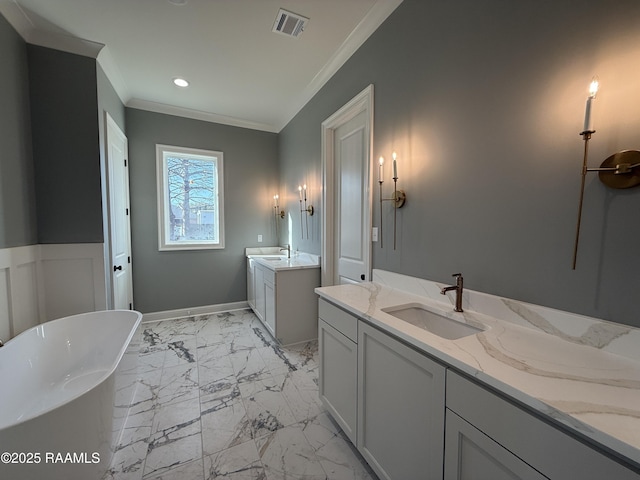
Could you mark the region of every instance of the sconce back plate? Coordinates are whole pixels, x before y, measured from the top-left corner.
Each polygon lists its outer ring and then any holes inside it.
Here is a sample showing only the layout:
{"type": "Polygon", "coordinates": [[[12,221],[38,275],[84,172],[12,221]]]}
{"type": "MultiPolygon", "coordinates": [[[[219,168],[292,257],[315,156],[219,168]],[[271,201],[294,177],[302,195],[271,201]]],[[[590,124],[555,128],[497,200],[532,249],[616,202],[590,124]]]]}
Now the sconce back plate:
{"type": "Polygon", "coordinates": [[[402,190],[397,190],[394,192],[394,196],[392,199],[395,203],[395,207],[397,208],[401,208],[405,205],[406,199],[406,193],[402,190]]]}
{"type": "MultiPolygon", "coordinates": [[[[631,188],[640,185],[640,165],[626,173],[615,173],[611,171],[599,171],[599,179],[606,185],[612,188],[621,189],[631,188]]],[[[615,168],[621,164],[635,165],[640,163],[640,151],[632,150],[626,150],[615,153],[603,161],[600,168],[615,168]]]]}

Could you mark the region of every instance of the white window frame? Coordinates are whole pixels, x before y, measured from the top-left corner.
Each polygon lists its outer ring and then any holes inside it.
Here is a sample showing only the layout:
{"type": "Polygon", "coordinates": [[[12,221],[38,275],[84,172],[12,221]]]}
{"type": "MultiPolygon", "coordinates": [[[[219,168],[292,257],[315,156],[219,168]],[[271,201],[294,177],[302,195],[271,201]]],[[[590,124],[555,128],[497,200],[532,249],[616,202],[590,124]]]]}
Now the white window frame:
{"type": "Polygon", "coordinates": [[[157,201],[158,213],[158,239],[160,251],[189,250],[216,249],[223,249],[225,244],[224,225],[224,185],[223,152],[205,150],[176,146],[156,144],[157,201]],[[205,240],[175,241],[170,241],[170,202],[167,184],[167,156],[171,156],[171,154],[179,156],[189,156],[199,160],[206,160],[214,162],[217,170],[218,216],[218,241],[205,240]]]}

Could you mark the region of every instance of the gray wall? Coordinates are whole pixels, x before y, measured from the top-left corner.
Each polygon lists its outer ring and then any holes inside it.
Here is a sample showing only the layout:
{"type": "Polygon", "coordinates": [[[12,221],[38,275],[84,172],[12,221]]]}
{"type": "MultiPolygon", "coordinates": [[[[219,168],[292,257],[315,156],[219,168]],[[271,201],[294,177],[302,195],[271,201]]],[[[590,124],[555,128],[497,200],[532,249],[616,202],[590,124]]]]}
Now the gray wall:
{"type": "Polygon", "coordinates": [[[28,245],[37,243],[37,234],[35,192],[33,181],[33,161],[31,145],[31,131],[29,109],[28,66],[27,46],[10,24],[0,14],[0,57],[2,61],[2,75],[0,75],[0,248],[28,245]]]}
{"type": "Polygon", "coordinates": [[[99,141],[96,60],[90,58],[28,44],[30,94],[36,193],[37,203],[38,244],[69,243],[99,243],[103,241],[103,230],[99,141]]]}
{"type": "MultiPolygon", "coordinates": [[[[375,84],[374,158],[398,151],[399,187],[407,190],[408,202],[398,213],[398,248],[374,244],[373,267],[448,283],[452,273],[462,271],[468,288],[625,323],[640,326],[636,302],[640,268],[640,189],[625,191],[607,189],[593,173],[587,178],[581,240],[577,269],[571,270],[583,148],[582,127],[588,83],[597,74],[602,86],[594,106],[595,133],[590,145],[590,166],[596,166],[619,149],[640,149],[640,69],[640,3],[635,0],[541,1],[466,0],[444,1],[406,0],[280,134],[281,189],[291,192],[305,174],[320,185],[320,123],[370,83],[375,84]]],[[[384,205],[384,238],[392,236],[390,205],[384,205]]],[[[319,234],[311,241],[300,242],[301,249],[320,254],[319,234]]],[[[377,192],[374,196],[374,225],[378,225],[377,192]]],[[[299,221],[293,223],[293,238],[299,237],[299,221]]],[[[392,177],[387,162],[386,179],[392,177]]]]}
{"type": "MultiPolygon", "coordinates": [[[[112,85],[100,65],[96,63],[97,79],[97,93],[98,107],[97,112],[99,143],[101,182],[101,188],[103,211],[107,212],[109,207],[108,191],[107,184],[108,174],[106,154],[108,147],[106,144],[106,114],[108,113],[121,130],[125,133],[125,108],[112,85]]],[[[109,260],[111,252],[111,245],[110,238],[111,226],[109,222],[108,214],[104,214],[102,219],[103,223],[104,241],[104,249],[107,266],[106,290],[107,306],[112,307],[111,301],[112,297],[111,275],[113,274],[110,270],[109,260]]]]}
{"type": "Polygon", "coordinates": [[[125,108],[123,104],[102,68],[99,64],[95,63],[97,75],[97,87],[98,117],[100,144],[100,153],[104,154],[105,112],[108,112],[111,117],[123,132],[126,130],[125,119],[125,108]]]}
{"type": "Polygon", "coordinates": [[[272,198],[276,191],[278,182],[277,138],[275,134],[222,125],[127,108],[126,113],[127,134],[129,142],[132,241],[135,308],[143,312],[152,312],[234,302],[246,300],[246,264],[244,258],[244,248],[252,246],[272,246],[276,240],[272,208],[272,198]],[[220,250],[158,252],[158,246],[155,144],[162,144],[220,151],[224,154],[225,248],[220,250]],[[258,245],[257,234],[263,234],[263,243],[258,245]]]}

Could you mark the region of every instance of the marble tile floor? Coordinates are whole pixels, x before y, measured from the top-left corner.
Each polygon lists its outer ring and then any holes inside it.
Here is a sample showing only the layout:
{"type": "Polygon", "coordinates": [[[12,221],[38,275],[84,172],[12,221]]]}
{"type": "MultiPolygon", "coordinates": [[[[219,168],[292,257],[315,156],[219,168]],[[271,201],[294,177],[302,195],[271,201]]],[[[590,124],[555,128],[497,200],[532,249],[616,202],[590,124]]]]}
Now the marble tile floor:
{"type": "Polygon", "coordinates": [[[212,479],[307,480],[361,480],[377,478],[324,409],[318,397],[317,342],[280,348],[250,309],[232,312],[143,324],[143,340],[139,358],[140,380],[113,463],[104,480],[208,480],[212,479]]]}

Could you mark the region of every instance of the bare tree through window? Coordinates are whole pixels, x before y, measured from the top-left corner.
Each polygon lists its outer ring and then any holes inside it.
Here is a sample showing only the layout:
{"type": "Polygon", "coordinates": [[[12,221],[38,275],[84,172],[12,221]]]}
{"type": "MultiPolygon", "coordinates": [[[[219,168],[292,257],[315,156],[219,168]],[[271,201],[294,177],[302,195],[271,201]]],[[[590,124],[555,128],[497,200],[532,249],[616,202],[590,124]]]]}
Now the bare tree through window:
{"type": "Polygon", "coordinates": [[[163,194],[163,216],[160,223],[164,223],[164,246],[161,238],[161,249],[184,248],[188,245],[197,245],[193,248],[221,248],[217,245],[223,245],[220,232],[222,213],[221,177],[222,159],[222,152],[208,152],[176,147],[158,146],[158,161],[159,175],[162,179],[161,187],[163,194]]]}

